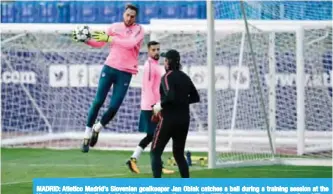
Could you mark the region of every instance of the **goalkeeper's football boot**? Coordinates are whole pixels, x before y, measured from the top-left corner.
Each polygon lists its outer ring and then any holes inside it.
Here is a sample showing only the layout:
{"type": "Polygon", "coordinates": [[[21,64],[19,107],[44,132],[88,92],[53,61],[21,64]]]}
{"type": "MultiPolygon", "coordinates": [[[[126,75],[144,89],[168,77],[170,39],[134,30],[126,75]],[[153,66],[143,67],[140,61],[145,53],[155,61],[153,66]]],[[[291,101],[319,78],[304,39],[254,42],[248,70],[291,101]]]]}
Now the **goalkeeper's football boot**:
{"type": "Polygon", "coordinates": [[[84,139],[81,150],[83,150],[81,151],[85,153],[89,152],[89,144],[90,140],[88,139],[84,139]]]}
{"type": "Polygon", "coordinates": [[[91,147],[95,146],[98,140],[99,132],[97,132],[94,130],[92,130],[92,133],[90,141],[90,145],[91,147]]]}
{"type": "Polygon", "coordinates": [[[137,165],[137,160],[134,158],[129,158],[131,159],[126,162],[126,163],[131,172],[138,174],[140,173],[140,171],[137,165]]]}
{"type": "Polygon", "coordinates": [[[92,130],[92,134],[90,140],[90,145],[91,147],[95,146],[98,140],[99,132],[98,132],[95,130],[96,126],[96,124],[99,122],[97,122],[93,125],[92,130]]]}

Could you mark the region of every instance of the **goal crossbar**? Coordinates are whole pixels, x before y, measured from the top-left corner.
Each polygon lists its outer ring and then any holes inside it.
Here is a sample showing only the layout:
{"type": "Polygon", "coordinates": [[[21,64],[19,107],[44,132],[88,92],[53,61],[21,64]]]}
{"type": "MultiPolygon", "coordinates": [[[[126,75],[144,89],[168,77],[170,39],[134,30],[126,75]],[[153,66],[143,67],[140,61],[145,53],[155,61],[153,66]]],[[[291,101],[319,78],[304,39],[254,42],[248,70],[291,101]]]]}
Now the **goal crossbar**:
{"type": "MultiPolygon", "coordinates": [[[[174,21],[172,20],[157,20],[160,22],[152,22],[152,24],[147,25],[143,25],[146,34],[155,33],[161,33],[165,32],[170,33],[203,33],[207,32],[207,27],[205,22],[200,20],[189,20],[191,21],[183,20],[185,21],[179,20],[174,21]]],[[[310,28],[313,29],[327,27],[332,27],[332,23],[329,21],[260,21],[253,21],[249,20],[249,23],[253,24],[257,28],[263,31],[270,32],[295,32],[300,26],[304,29],[310,28]]],[[[85,24],[13,24],[1,23],[0,28],[2,33],[71,33],[75,26],[85,24]]],[[[223,20],[217,22],[215,26],[215,31],[220,32],[245,32],[245,28],[244,24],[242,20],[235,20],[227,21],[223,20]]],[[[109,25],[101,24],[89,24],[89,27],[93,30],[106,30],[109,25]]]]}

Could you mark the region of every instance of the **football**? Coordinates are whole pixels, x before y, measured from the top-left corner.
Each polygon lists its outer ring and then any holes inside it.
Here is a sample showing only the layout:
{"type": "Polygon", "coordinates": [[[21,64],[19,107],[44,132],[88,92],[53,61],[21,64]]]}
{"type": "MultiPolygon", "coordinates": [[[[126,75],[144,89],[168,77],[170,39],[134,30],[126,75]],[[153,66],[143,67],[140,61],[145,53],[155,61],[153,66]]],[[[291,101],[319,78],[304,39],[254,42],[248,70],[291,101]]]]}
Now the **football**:
{"type": "Polygon", "coordinates": [[[75,30],[76,36],[79,41],[85,41],[90,38],[91,38],[91,35],[90,30],[88,26],[77,26],[75,30]]]}

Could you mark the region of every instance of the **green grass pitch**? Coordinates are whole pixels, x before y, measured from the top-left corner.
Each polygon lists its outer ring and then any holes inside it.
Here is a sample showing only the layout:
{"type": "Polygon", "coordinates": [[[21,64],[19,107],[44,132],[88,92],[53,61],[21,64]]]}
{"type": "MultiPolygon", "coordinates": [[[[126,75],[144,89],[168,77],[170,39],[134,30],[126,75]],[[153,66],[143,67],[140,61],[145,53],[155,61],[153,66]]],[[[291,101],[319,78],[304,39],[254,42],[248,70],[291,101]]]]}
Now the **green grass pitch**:
{"type": "MultiPolygon", "coordinates": [[[[53,177],[108,177],[112,178],[131,177],[152,177],[151,173],[149,159],[149,153],[145,152],[140,158],[139,163],[142,173],[138,175],[130,173],[125,163],[130,156],[132,152],[116,151],[102,151],[92,150],[88,153],[82,153],[78,150],[59,150],[37,149],[7,149],[1,148],[1,194],[12,194],[16,193],[23,194],[28,194],[32,193],[32,178],[53,177]]],[[[260,178],[258,177],[267,178],[332,178],[332,167],[280,166],[273,166],[253,167],[229,168],[209,170],[201,167],[190,167],[191,177],[210,178],[216,177],[235,178],[260,178]]],[[[165,153],[163,156],[165,163],[167,157],[171,157],[171,153],[165,153]]],[[[179,177],[178,173],[163,177],[179,177]]]]}

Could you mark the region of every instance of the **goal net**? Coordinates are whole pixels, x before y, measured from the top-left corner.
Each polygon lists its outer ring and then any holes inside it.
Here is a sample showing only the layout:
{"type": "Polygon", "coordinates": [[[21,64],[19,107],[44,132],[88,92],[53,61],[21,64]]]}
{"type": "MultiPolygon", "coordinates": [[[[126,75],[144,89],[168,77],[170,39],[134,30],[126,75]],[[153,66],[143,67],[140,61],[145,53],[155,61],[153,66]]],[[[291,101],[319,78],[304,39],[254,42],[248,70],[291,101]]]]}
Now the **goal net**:
{"type": "MultiPolygon", "coordinates": [[[[200,92],[201,102],[192,106],[190,131],[186,147],[189,151],[213,151],[217,153],[216,163],[227,165],[246,165],[263,161],[276,162],[276,158],[280,159],[293,157],[306,162],[305,158],[331,162],[332,132],[332,90],[331,86],[332,58],[332,28],[331,21],[302,21],[270,20],[256,20],[261,15],[265,19],[276,19],[278,13],[270,9],[279,5],[277,2],[269,4],[245,2],[246,13],[250,35],[248,39],[239,2],[214,2],[215,16],[221,20],[216,20],[215,29],[215,45],[216,55],[214,60],[216,77],[216,143],[215,150],[208,150],[207,95],[208,72],[207,65],[207,25],[205,20],[156,20],[144,26],[146,33],[144,44],[140,53],[139,62],[142,66],[147,57],[146,43],[150,40],[158,40],[163,50],[174,48],[181,52],[183,71],[190,75],[200,92]],[[236,12],[240,13],[235,20],[222,20],[230,17],[225,15],[236,12]]],[[[103,63],[108,54],[109,47],[97,49],[72,41],[70,35],[74,25],[1,24],[1,111],[2,147],[44,147],[61,149],[80,148],[89,107],[95,95],[99,74],[103,63]]],[[[138,133],[138,121],[140,106],[142,69],[138,75],[134,76],[126,97],[116,116],[102,133],[95,149],[109,149],[132,150],[144,135],[138,133]]],[[[106,29],[106,25],[90,25],[92,29],[106,29]]],[[[100,116],[104,113],[109,102],[109,97],[100,111],[100,116]]],[[[295,7],[292,13],[301,13],[295,7]]],[[[310,14],[322,14],[322,12],[314,12],[310,14]]],[[[298,161],[293,164],[303,164],[298,161]]],[[[166,150],[170,150],[170,144],[166,150]]]]}
{"type": "MultiPolygon", "coordinates": [[[[270,162],[277,157],[285,160],[278,160],[287,163],[295,163],[295,161],[284,159],[291,156],[297,156],[296,164],[324,164],[326,159],[326,165],[331,165],[332,157],[332,83],[331,79],[332,67],[332,27],[331,23],[332,15],[329,8],[330,3],[316,2],[294,2],[290,3],[270,2],[240,1],[242,2],[214,2],[215,17],[222,18],[229,14],[228,10],[237,10],[243,20],[245,31],[225,36],[216,33],[216,60],[221,61],[221,65],[226,65],[230,67],[229,78],[234,79],[233,90],[223,91],[216,89],[217,127],[227,135],[228,142],[220,145],[227,148],[226,152],[220,152],[219,146],[215,147],[218,153],[217,164],[236,163],[257,163],[266,159],[270,162]],[[320,21],[310,23],[294,21],[296,19],[304,19],[321,20],[325,18],[330,20],[320,25],[320,21]],[[271,22],[275,19],[291,19],[290,24],[282,24],[271,22]],[[303,158],[320,159],[315,162],[303,158]],[[238,68],[238,71],[232,71],[232,68],[238,68]]],[[[222,141],[217,136],[216,141],[222,141]]],[[[218,20],[216,26],[219,26],[218,20]]]]}

